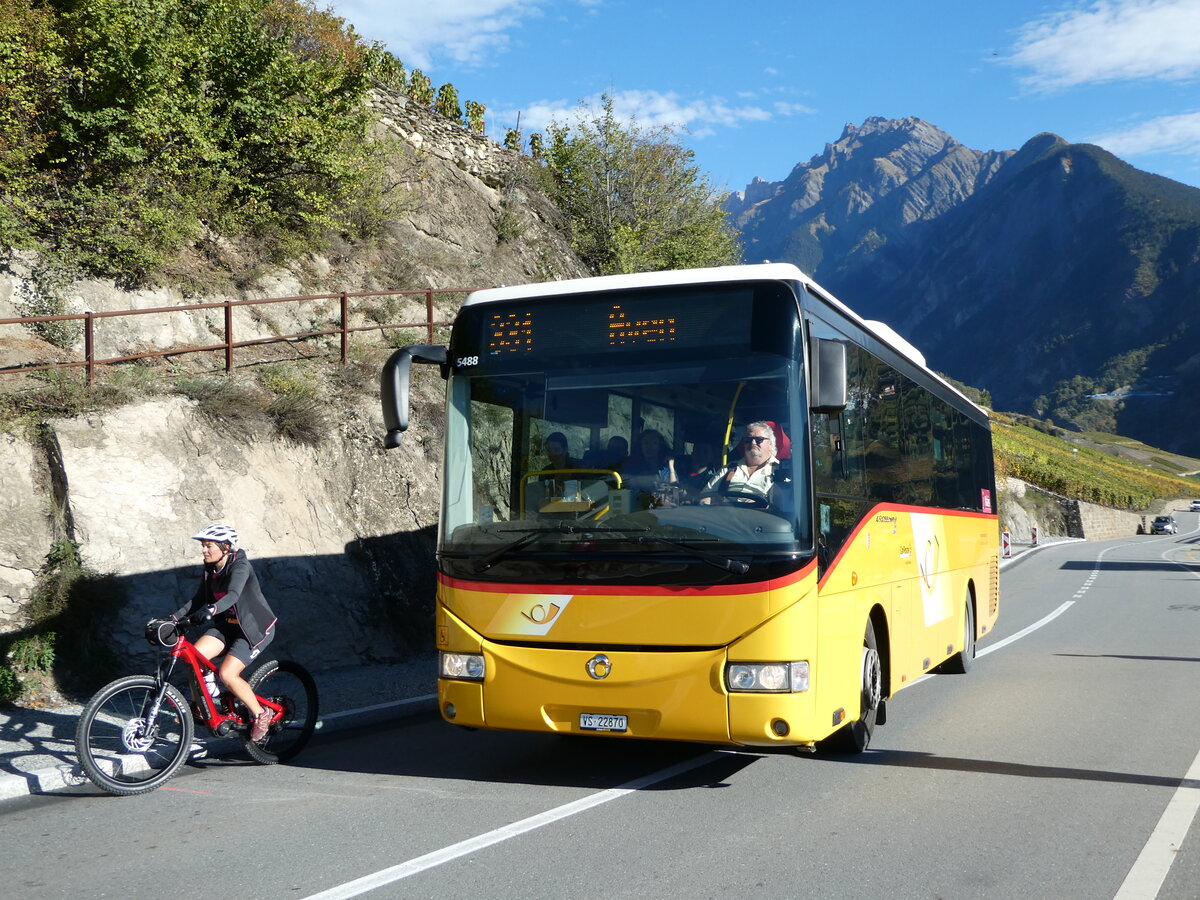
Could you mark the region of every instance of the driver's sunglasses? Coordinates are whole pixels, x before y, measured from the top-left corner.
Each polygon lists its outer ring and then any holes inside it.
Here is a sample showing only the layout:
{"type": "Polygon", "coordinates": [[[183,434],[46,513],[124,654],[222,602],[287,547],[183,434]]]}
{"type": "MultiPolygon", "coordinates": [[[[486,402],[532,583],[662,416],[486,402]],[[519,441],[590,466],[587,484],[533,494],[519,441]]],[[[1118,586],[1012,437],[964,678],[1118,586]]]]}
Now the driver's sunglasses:
{"type": "Polygon", "coordinates": [[[753,443],[760,446],[765,442],[769,442],[771,438],[767,436],[746,436],[743,440],[747,443],[753,443]]]}

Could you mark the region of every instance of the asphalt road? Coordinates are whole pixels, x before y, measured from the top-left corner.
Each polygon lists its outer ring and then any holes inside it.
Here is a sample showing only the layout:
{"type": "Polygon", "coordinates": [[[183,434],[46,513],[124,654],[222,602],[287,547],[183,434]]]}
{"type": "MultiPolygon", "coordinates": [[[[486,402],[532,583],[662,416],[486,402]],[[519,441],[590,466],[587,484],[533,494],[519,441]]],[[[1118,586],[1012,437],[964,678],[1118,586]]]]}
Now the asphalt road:
{"type": "Polygon", "coordinates": [[[1003,572],[1001,620],[969,675],[929,677],[896,695],[869,751],[857,759],[724,750],[700,746],[462,731],[430,716],[316,739],[294,766],[262,767],[238,760],[192,764],[163,789],[134,799],[88,794],[23,799],[0,805],[0,893],[13,898],[207,896],[284,897],[725,897],[736,895],[820,898],[1145,898],[1192,900],[1200,896],[1200,826],[1193,826],[1200,790],[1200,515],[1180,512],[1181,535],[1047,547],[1003,572]]]}

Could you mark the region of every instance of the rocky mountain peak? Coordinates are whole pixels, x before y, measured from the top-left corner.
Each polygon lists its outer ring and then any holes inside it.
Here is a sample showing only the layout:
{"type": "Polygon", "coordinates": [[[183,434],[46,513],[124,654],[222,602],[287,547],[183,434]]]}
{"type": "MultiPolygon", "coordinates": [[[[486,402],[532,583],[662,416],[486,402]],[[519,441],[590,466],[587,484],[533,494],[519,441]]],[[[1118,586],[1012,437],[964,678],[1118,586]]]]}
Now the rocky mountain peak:
{"type": "Polygon", "coordinates": [[[934,368],[989,391],[998,408],[1033,412],[1087,430],[1113,429],[1167,450],[1198,454],[1200,428],[1179,411],[1200,391],[1195,335],[1200,329],[1200,307],[1191,301],[1200,289],[1200,190],[1134,168],[1098,146],[1070,143],[1054,133],[1038,133],[1016,150],[974,151],[923,119],[870,117],[859,125],[846,124],[839,138],[778,182],[758,181],[727,205],[742,233],[745,259],[795,263],[866,317],[884,320],[923,351],[934,368]]]}
{"type": "Polygon", "coordinates": [[[725,205],[742,235],[748,261],[773,259],[793,261],[820,279],[825,259],[833,259],[839,267],[850,262],[858,252],[877,249],[915,221],[936,219],[988,181],[1013,150],[1000,153],[973,151],[928,121],[912,116],[899,119],[868,117],[861,125],[847,124],[838,140],[807,162],[798,164],[783,182],[754,181],[746,190],[731,196],[725,205]]]}

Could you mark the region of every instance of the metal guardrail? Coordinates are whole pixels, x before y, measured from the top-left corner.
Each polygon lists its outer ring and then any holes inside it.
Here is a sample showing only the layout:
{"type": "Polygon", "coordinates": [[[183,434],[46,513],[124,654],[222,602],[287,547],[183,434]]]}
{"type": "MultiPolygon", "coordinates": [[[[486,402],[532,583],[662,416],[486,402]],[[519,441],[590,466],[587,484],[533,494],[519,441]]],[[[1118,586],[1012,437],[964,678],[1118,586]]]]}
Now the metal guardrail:
{"type": "Polygon", "coordinates": [[[48,322],[82,321],[84,329],[84,359],[33,365],[0,366],[0,374],[17,374],[54,369],[85,368],[87,384],[94,383],[97,366],[140,359],[164,357],[189,353],[224,350],[226,372],[232,372],[235,367],[233,351],[237,348],[333,335],[340,335],[340,363],[345,364],[347,360],[350,334],[363,331],[383,331],[401,328],[425,327],[427,343],[434,343],[434,327],[451,325],[450,321],[434,320],[434,297],[439,294],[468,294],[472,289],[412,289],[385,291],[352,292],[213,302],[176,306],[0,319],[0,325],[26,325],[48,322]],[[95,332],[97,319],[168,313],[180,313],[219,308],[224,310],[224,326],[225,340],[221,343],[205,345],[189,345],[116,357],[95,359],[95,332]],[[340,322],[339,327],[238,341],[234,339],[233,308],[290,302],[296,303],[339,300],[340,322]],[[420,322],[380,323],[350,327],[350,299],[423,294],[425,302],[425,320],[420,322]]]}

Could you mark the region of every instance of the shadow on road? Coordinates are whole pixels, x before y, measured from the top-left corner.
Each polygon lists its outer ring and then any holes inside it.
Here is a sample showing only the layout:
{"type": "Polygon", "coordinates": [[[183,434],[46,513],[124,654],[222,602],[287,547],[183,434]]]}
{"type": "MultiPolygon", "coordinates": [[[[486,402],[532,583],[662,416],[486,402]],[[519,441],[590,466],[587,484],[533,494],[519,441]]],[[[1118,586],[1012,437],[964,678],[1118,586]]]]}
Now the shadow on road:
{"type": "Polygon", "coordinates": [[[1112,572],[1177,572],[1181,569],[1200,574],[1200,564],[1190,564],[1182,562],[1163,560],[1105,560],[1099,562],[1086,560],[1066,561],[1061,564],[1060,569],[1064,570],[1112,572]]]}
{"type": "Polygon", "coordinates": [[[1192,789],[1200,789],[1200,780],[1066,767],[1034,765],[1000,761],[945,757],[930,753],[911,751],[884,750],[868,751],[860,757],[828,758],[833,761],[853,762],[865,765],[888,766],[964,772],[1026,778],[1063,779],[1104,782],[1170,788],[1186,787],[1192,789]]]}
{"type": "Polygon", "coordinates": [[[342,731],[324,738],[318,736],[292,766],[386,776],[458,780],[502,784],[525,784],[602,790],[708,753],[713,761],[643,790],[677,790],[701,787],[716,788],[727,786],[726,780],[764,755],[752,752],[724,753],[708,745],[635,740],[527,734],[496,731],[470,731],[445,725],[435,712],[388,725],[342,731]]]}

